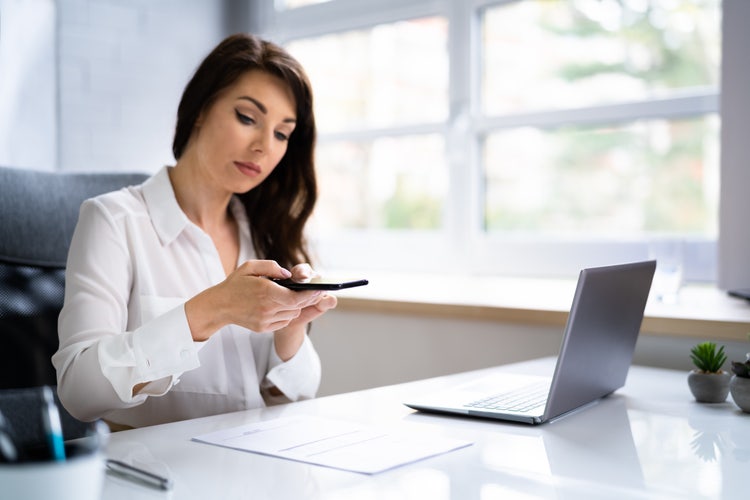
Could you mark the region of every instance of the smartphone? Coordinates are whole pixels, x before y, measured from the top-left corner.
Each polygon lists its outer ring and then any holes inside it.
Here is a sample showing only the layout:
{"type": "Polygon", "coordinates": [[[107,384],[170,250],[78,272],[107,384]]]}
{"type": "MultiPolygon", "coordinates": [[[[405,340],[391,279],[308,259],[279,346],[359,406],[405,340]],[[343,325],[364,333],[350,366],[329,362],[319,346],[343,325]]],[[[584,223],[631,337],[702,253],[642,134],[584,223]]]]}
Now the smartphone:
{"type": "Polygon", "coordinates": [[[366,279],[362,279],[342,281],[338,281],[327,279],[323,277],[317,277],[307,281],[301,282],[295,281],[290,278],[286,279],[276,279],[273,281],[280,285],[293,290],[338,290],[366,285],[370,282],[366,279]]]}

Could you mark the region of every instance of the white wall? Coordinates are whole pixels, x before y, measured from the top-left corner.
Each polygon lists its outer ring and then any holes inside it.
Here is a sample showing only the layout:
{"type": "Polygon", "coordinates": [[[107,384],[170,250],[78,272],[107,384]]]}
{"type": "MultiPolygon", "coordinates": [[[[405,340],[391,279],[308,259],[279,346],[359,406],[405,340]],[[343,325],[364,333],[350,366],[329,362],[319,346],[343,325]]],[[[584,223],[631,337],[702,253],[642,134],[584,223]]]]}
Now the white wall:
{"type": "Polygon", "coordinates": [[[0,0],[0,165],[42,170],[54,170],[57,163],[57,116],[55,40],[55,0],[0,0]]]}
{"type": "MultiPolygon", "coordinates": [[[[454,320],[413,315],[379,314],[332,310],[314,323],[311,335],[323,364],[323,378],[319,394],[326,395],[380,386],[557,354],[561,340],[562,328],[499,323],[491,321],[454,320]]],[[[644,331],[638,339],[634,363],[689,371],[692,367],[689,357],[690,348],[697,343],[696,339],[653,336],[644,331]]],[[[728,360],[744,360],[750,344],[746,342],[716,342],[725,345],[728,360]]]]}
{"type": "MultiPolygon", "coordinates": [[[[37,168],[57,168],[65,170],[130,170],[153,171],[172,161],[171,144],[176,110],[181,91],[198,63],[217,42],[230,33],[249,29],[262,13],[252,11],[259,6],[227,0],[0,0],[0,164],[37,168]],[[13,9],[34,7],[35,14],[21,23],[23,35],[8,27],[13,9]],[[56,38],[49,38],[56,31],[50,27],[50,8],[57,14],[56,38]],[[10,70],[8,54],[25,53],[24,60],[16,58],[10,70]],[[9,91],[11,70],[24,76],[14,78],[14,90],[9,91]]],[[[437,319],[415,316],[365,314],[335,310],[316,322],[312,335],[323,362],[324,373],[321,394],[330,394],[460,371],[557,353],[560,339],[560,329],[532,326],[506,325],[491,322],[437,319]]],[[[635,362],[689,370],[688,352],[694,340],[641,336],[635,362]]],[[[733,116],[742,121],[747,115],[747,65],[733,66],[745,75],[733,92],[740,97],[733,116]]],[[[725,0],[724,8],[744,10],[747,15],[730,15],[726,22],[743,22],[750,14],[746,0],[725,0]]],[[[723,226],[722,241],[726,251],[736,247],[739,258],[748,254],[744,246],[732,246],[730,228],[723,226]]],[[[740,160],[746,139],[739,137],[729,140],[737,149],[736,168],[750,171],[740,160]]],[[[740,359],[748,349],[747,343],[727,345],[730,359],[740,359]]],[[[725,138],[723,161],[731,161],[729,149],[725,138]]],[[[745,51],[740,39],[734,49],[745,51]]]]}
{"type": "Polygon", "coordinates": [[[51,170],[137,170],[151,172],[172,161],[171,146],[177,106],[183,89],[198,63],[222,38],[249,25],[248,7],[231,0],[0,0],[0,165],[51,170]]]}
{"type": "Polygon", "coordinates": [[[746,221],[750,210],[750,197],[747,190],[750,185],[750,166],[748,162],[748,118],[750,114],[750,65],[748,61],[748,47],[750,43],[750,32],[747,28],[747,21],[750,17],[750,2],[743,0],[723,0],[723,38],[722,57],[724,61],[734,61],[738,63],[722,65],[722,84],[721,107],[722,124],[721,135],[721,157],[722,179],[720,198],[719,270],[718,285],[721,289],[750,288],[750,227],[746,221]]]}
{"type": "Polygon", "coordinates": [[[185,85],[204,56],[236,26],[231,23],[223,1],[203,0],[58,0],[59,120],[59,167],[63,170],[133,170],[153,172],[164,165],[174,163],[171,148],[178,103],[185,85]]]}

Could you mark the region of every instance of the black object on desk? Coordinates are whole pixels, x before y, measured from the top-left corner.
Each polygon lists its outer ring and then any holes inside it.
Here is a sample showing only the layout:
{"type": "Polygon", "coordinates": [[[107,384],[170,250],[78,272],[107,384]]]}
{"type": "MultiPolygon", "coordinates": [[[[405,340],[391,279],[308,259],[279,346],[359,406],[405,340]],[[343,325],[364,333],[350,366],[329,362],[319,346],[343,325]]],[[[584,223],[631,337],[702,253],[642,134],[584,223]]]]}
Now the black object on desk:
{"type": "Polygon", "coordinates": [[[142,469],[136,467],[121,461],[113,459],[107,459],[107,466],[108,472],[132,481],[159,489],[164,490],[170,490],[173,486],[172,480],[142,469]]]}
{"type": "Polygon", "coordinates": [[[744,299],[750,301],[750,288],[741,288],[743,289],[728,290],[727,293],[731,296],[744,299]]]}

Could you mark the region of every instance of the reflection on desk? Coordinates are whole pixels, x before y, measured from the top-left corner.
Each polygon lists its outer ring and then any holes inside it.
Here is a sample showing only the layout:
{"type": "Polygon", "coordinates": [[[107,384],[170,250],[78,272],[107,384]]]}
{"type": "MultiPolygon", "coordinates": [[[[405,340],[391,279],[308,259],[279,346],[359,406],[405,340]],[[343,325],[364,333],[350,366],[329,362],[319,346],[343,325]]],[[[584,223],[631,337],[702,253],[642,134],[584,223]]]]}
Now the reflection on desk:
{"type": "MultiPolygon", "coordinates": [[[[167,494],[108,477],[103,499],[178,498],[345,499],[370,498],[490,499],[499,498],[724,498],[745,496],[750,465],[750,415],[741,413],[730,401],[717,405],[695,404],[687,388],[686,373],[633,366],[625,387],[596,405],[549,424],[534,426],[416,413],[401,403],[417,394],[461,382],[477,374],[466,373],[279,406],[221,415],[112,434],[107,454],[172,478],[175,488],[167,494]],[[473,446],[371,476],[336,470],[192,442],[192,436],[258,421],[303,414],[321,416],[475,442],[473,446]]],[[[491,369],[537,373],[552,369],[554,359],[543,359],[491,369]]]]}

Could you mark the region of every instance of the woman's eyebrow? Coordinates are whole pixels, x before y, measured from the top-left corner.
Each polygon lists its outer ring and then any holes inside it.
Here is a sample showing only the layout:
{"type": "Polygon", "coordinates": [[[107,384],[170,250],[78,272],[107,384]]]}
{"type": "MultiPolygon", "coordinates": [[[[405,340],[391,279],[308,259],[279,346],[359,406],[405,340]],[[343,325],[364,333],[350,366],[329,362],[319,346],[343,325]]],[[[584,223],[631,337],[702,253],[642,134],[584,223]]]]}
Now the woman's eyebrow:
{"type": "MultiPolygon", "coordinates": [[[[248,96],[239,96],[238,99],[250,101],[252,103],[265,115],[268,113],[267,107],[263,103],[252,97],[248,96]]],[[[296,118],[287,118],[283,120],[286,123],[296,123],[296,118]]]]}

